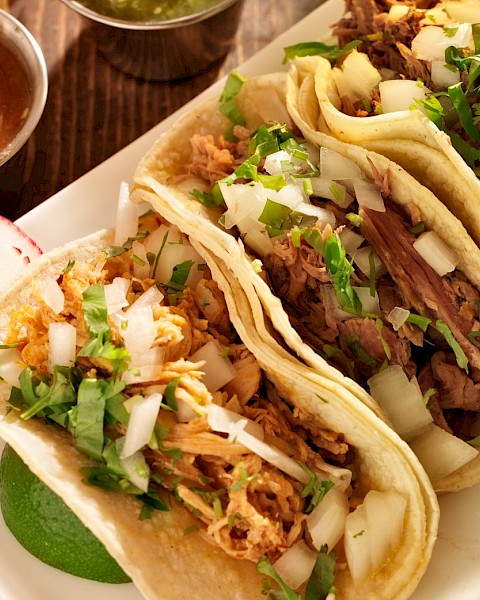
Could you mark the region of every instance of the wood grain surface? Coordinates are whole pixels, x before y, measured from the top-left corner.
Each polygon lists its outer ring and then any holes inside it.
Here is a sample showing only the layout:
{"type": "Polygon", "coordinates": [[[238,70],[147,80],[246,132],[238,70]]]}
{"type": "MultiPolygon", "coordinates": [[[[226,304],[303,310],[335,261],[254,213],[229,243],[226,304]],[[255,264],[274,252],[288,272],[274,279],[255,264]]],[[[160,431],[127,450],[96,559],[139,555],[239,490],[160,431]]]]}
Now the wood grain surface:
{"type": "Polygon", "coordinates": [[[205,73],[191,79],[173,83],[144,82],[125,75],[113,68],[98,51],[96,44],[82,18],[72,12],[58,0],[9,0],[10,12],[29,28],[43,50],[47,64],[49,79],[49,92],[44,113],[34,133],[21,151],[0,169],[0,214],[12,219],[16,219],[121,149],[169,115],[226,73],[247,59],[284,31],[320,5],[324,0],[246,0],[235,41],[224,60],[205,73]]]}

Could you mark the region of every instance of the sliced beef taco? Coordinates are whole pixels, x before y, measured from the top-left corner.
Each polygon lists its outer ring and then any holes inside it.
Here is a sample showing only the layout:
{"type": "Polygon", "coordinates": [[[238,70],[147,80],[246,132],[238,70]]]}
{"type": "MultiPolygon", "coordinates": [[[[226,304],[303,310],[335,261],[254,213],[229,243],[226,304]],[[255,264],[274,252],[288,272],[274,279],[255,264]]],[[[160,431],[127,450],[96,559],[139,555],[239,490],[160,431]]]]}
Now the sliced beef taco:
{"type": "MultiPolygon", "coordinates": [[[[308,123],[317,121],[318,104],[304,89],[313,76],[298,82],[291,76],[287,104],[298,128],[276,122],[277,97],[286,97],[287,76],[278,74],[245,82],[236,100],[244,124],[234,126],[235,141],[228,141],[229,122],[220,112],[224,104],[215,99],[191,112],[161,139],[138,167],[132,197],[137,201],[146,200],[189,235],[203,241],[237,275],[253,308],[259,296],[280,337],[313,369],[309,376],[314,380],[315,373],[353,394],[378,414],[381,409],[398,433],[414,447],[438,491],[461,489],[480,480],[480,459],[476,448],[480,402],[477,383],[480,364],[478,308],[480,253],[462,225],[435,196],[397,165],[386,158],[315,132],[308,123]],[[265,115],[270,104],[255,101],[258,89],[277,93],[269,123],[261,125],[257,109],[260,104],[265,115]],[[298,106],[307,114],[309,121],[301,117],[298,106]]],[[[262,328],[263,310],[254,310],[258,331],[262,328]]]]}
{"type": "Polygon", "coordinates": [[[347,14],[334,28],[341,50],[334,51],[318,43],[306,43],[287,49],[287,55],[298,63],[303,61],[293,58],[299,51],[303,57],[309,52],[328,53],[317,61],[315,88],[322,118],[315,128],[330,134],[341,140],[359,145],[383,154],[403,167],[432,191],[461,220],[476,242],[480,244],[480,223],[478,217],[480,206],[480,131],[478,110],[480,98],[480,4],[475,0],[471,2],[445,2],[426,9],[423,2],[403,4],[368,0],[346,3],[347,14]]]}
{"type": "Polygon", "coordinates": [[[411,595],[429,562],[438,524],[438,507],[431,485],[413,453],[389,428],[351,394],[321,379],[309,380],[307,368],[257,332],[255,319],[241,287],[225,266],[215,260],[200,243],[193,247],[187,236],[152,212],[141,217],[138,229],[122,219],[122,239],[105,230],[46,255],[31,264],[23,277],[0,300],[0,435],[47,485],[59,494],[127,572],[147,599],[168,600],[182,596],[246,599],[261,598],[281,589],[287,598],[316,597],[356,598],[399,599],[411,595]]]}

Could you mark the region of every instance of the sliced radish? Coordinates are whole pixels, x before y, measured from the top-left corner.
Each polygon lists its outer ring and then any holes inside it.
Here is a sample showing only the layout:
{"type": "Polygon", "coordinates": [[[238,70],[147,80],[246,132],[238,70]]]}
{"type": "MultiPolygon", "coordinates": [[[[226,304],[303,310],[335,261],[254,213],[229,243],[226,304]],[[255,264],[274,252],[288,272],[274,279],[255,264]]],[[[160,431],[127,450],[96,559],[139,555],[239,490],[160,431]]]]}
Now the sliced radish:
{"type": "Polygon", "coordinates": [[[1,241],[0,252],[0,291],[5,290],[19,275],[30,262],[42,254],[41,250],[33,240],[15,224],[4,217],[0,216],[0,237],[1,241]]]}

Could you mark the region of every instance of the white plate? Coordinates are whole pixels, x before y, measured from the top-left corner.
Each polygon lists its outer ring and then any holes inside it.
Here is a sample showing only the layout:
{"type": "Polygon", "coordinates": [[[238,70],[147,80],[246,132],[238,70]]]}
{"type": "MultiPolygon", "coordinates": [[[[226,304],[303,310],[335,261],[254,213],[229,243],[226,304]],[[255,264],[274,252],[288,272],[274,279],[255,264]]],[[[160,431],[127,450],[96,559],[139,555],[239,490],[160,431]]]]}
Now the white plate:
{"type": "MultiPolygon", "coordinates": [[[[21,218],[17,222],[45,251],[88,233],[114,224],[116,204],[120,181],[131,178],[139,160],[162,132],[166,131],[181,114],[203,99],[219,91],[223,82],[218,82],[184,107],[127,147],[21,218]]],[[[428,572],[411,600],[480,600],[480,485],[471,489],[442,497],[440,501],[442,512],[439,537],[428,572]]],[[[98,600],[141,600],[141,596],[132,584],[112,585],[100,584],[73,577],[45,565],[27,553],[16,541],[0,519],[0,600],[83,600],[87,598],[98,600]]],[[[282,69],[283,47],[297,42],[315,39],[340,17],[343,10],[343,0],[329,0],[239,68],[240,73],[251,75],[282,69]]]]}

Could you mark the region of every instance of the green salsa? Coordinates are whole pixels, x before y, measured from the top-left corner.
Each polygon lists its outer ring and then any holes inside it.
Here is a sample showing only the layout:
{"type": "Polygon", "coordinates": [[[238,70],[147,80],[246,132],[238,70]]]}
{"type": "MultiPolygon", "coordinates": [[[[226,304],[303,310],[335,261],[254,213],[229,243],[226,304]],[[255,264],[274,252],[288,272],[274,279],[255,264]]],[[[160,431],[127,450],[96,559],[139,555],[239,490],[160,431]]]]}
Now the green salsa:
{"type": "Polygon", "coordinates": [[[209,8],[219,3],[219,0],[78,0],[80,4],[100,14],[122,20],[127,21],[139,21],[143,22],[164,21],[186,16],[200,12],[209,8]]]}

